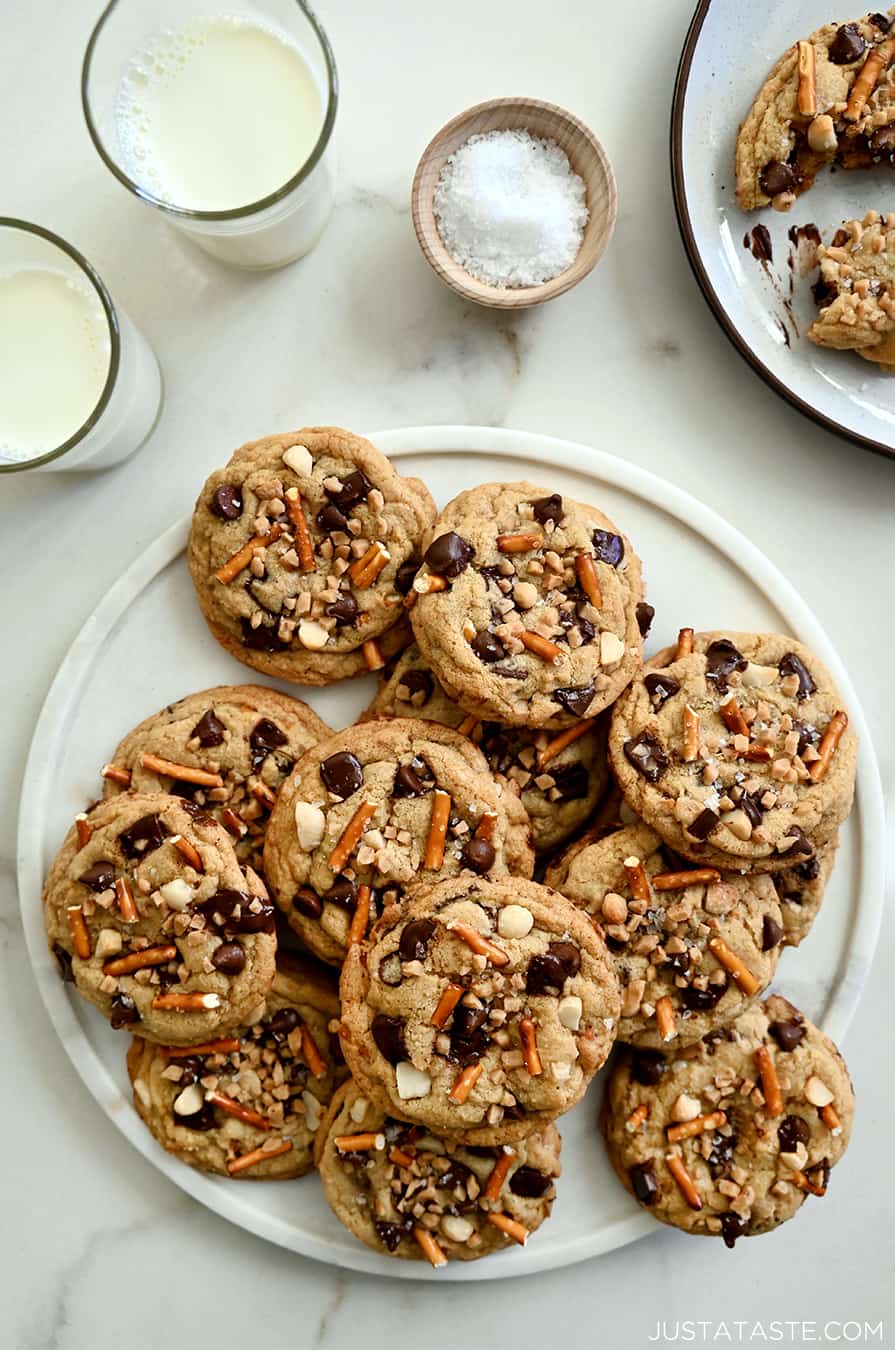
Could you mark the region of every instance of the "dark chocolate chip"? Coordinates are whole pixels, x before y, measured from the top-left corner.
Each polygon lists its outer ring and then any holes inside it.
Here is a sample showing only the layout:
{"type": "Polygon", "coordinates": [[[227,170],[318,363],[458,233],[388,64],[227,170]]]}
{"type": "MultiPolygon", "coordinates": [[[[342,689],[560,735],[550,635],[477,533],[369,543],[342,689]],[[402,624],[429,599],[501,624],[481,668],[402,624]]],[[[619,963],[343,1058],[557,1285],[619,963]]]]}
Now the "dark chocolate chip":
{"type": "Polygon", "coordinates": [[[455,532],[447,532],[434,540],[425,553],[424,560],[431,572],[452,580],[460,575],[468,566],[475,553],[473,546],[455,532]]]}
{"type": "Polygon", "coordinates": [[[177,1114],[177,1122],[181,1127],[190,1129],[199,1132],[206,1132],[217,1127],[217,1118],[213,1105],[204,1101],[199,1110],[190,1115],[183,1115],[177,1114]]]}
{"type": "Polygon", "coordinates": [[[119,843],[123,852],[128,859],[144,857],[162,845],[170,833],[158,814],[148,814],[139,819],[131,826],[119,835],[119,843]]]}
{"type": "Polygon", "coordinates": [[[634,1165],[629,1168],[629,1175],[635,1196],[640,1203],[647,1206],[655,1205],[659,1198],[659,1190],[652,1161],[648,1160],[634,1165]]]}
{"type": "Polygon", "coordinates": [[[793,1115],[787,1115],[778,1127],[778,1139],[781,1152],[796,1153],[799,1144],[807,1145],[810,1139],[810,1129],[808,1124],[801,1116],[793,1115]]]}
{"type": "Polygon", "coordinates": [[[300,1018],[295,1009],[288,1007],[276,1010],[267,1023],[267,1029],[276,1041],[283,1041],[299,1026],[300,1018]]]}
{"type": "Polygon", "coordinates": [[[224,740],[226,728],[210,707],[193,728],[190,734],[190,739],[197,739],[201,747],[210,748],[221,744],[224,740]]]}
{"type": "Polygon", "coordinates": [[[578,973],[581,963],[581,956],[580,949],[573,942],[560,940],[550,943],[548,950],[549,954],[557,959],[561,964],[568,978],[572,978],[578,973]]]}
{"type": "Polygon", "coordinates": [[[527,673],[523,668],[507,666],[503,667],[495,665],[492,669],[492,674],[508,680],[523,681],[527,678],[527,673]]]}
{"type": "Polygon", "coordinates": [[[814,846],[799,827],[792,826],[788,830],[786,838],[792,838],[793,842],[786,848],[780,851],[783,857],[812,857],[815,852],[814,846]]]}
{"type": "Polygon", "coordinates": [[[327,791],[344,800],[351,796],[364,785],[364,770],[356,756],[346,751],[340,751],[325,759],[320,766],[320,774],[327,791]]]}
{"type": "Polygon", "coordinates": [[[377,1013],[372,1020],[371,1031],[374,1042],[382,1055],[390,1064],[395,1065],[401,1061],[407,1061],[409,1057],[404,1035],[405,1024],[402,1019],[377,1013]]]}
{"type": "Polygon", "coordinates": [[[402,961],[421,961],[425,959],[429,943],[436,929],[435,921],[425,918],[408,921],[402,931],[398,951],[402,961]]]}
{"type": "Polygon", "coordinates": [[[487,873],[493,865],[496,857],[494,846],[486,839],[480,839],[473,837],[467,841],[461,851],[461,859],[464,865],[480,875],[487,873]]]}
{"type": "Polygon", "coordinates": [[[891,160],[895,154],[895,127],[889,125],[878,129],[869,137],[868,147],[872,155],[876,158],[883,158],[891,160]]]}
{"type": "Polygon", "coordinates": [[[59,975],[63,982],[68,983],[74,983],[72,956],[59,943],[53,945],[52,951],[57,963],[59,975]]]}
{"type": "Polygon", "coordinates": [[[783,936],[783,930],[778,921],[766,913],[763,918],[761,950],[766,951],[771,950],[780,944],[783,936]]]}
{"type": "Polygon", "coordinates": [[[209,504],[210,511],[220,518],[227,520],[236,520],[241,516],[243,508],[243,502],[241,490],[236,486],[224,484],[217,488],[213,494],[209,504]]]}
{"type": "Polygon", "coordinates": [[[249,742],[251,749],[252,768],[256,770],[270,753],[288,742],[288,736],[274,723],[270,719],[262,718],[255,726],[249,735],[249,742]]]}
{"type": "Polygon", "coordinates": [[[733,1211],[728,1211],[720,1215],[721,1233],[725,1246],[729,1249],[733,1249],[738,1238],[744,1235],[747,1230],[746,1220],[733,1211]]]}
{"type": "Polygon", "coordinates": [[[420,565],[418,558],[402,563],[397,570],[394,584],[397,592],[402,595],[409,595],[413,582],[420,565]]]}
{"type": "Polygon", "coordinates": [[[719,815],[709,808],[704,808],[690,825],[686,826],[686,832],[695,839],[705,841],[719,822],[719,815]]]}
{"type": "Polygon", "coordinates": [[[754,828],[761,824],[764,814],[764,807],[758,794],[744,791],[738,800],[738,806],[744,811],[750,824],[754,828]]]}
{"type": "Polygon", "coordinates": [[[802,879],[808,881],[814,880],[818,877],[820,870],[820,859],[815,855],[803,862],[799,864],[793,869],[798,876],[802,879]]]}
{"type": "Polygon", "coordinates": [[[532,995],[548,995],[561,992],[567,977],[567,972],[563,963],[557,955],[549,953],[532,956],[528,966],[526,980],[526,992],[532,995]]]}
{"type": "Polygon", "coordinates": [[[547,790],[553,801],[564,802],[580,800],[587,796],[590,789],[590,777],[584,764],[579,761],[569,764],[550,768],[549,773],[553,780],[553,787],[547,790]],[[554,791],[560,794],[555,798],[551,797],[554,791]]]}
{"type": "Polygon", "coordinates": [[[540,1199],[553,1187],[553,1178],[547,1174],[529,1166],[522,1165],[512,1173],[509,1183],[509,1192],[524,1198],[540,1199]]]}
{"type": "Polygon", "coordinates": [[[334,618],[338,627],[353,625],[357,618],[359,611],[357,602],[351,593],[344,591],[339,594],[337,599],[328,603],[325,607],[325,614],[329,617],[334,618]]]}
{"type": "Polygon", "coordinates": [[[556,689],[553,694],[553,698],[563,709],[571,714],[580,718],[585,717],[596,692],[594,684],[591,680],[587,684],[556,689]]]}
{"type": "Polygon", "coordinates": [[[342,480],[340,488],[334,491],[325,488],[326,494],[342,513],[349,512],[359,503],[366,500],[373,486],[361,470],[356,470],[342,480]]]}
{"type": "Polygon", "coordinates": [[[648,636],[655,614],[655,608],[651,605],[645,602],[638,602],[635,611],[637,621],[641,637],[645,638],[648,636]]]}
{"type": "Polygon", "coordinates": [[[617,568],[624,557],[624,542],[619,535],[599,529],[594,529],[592,536],[595,560],[617,568]]]}
{"type": "Polygon", "coordinates": [[[795,183],[795,175],[792,168],[787,164],[773,159],[764,168],[759,176],[760,187],[767,196],[772,198],[784,192],[791,191],[795,183]]]}
{"type": "Polygon", "coordinates": [[[867,48],[867,43],[859,31],[855,23],[848,23],[840,26],[828,49],[829,60],[834,64],[839,65],[851,64],[859,59],[864,53],[867,48]]]}
{"type": "Polygon", "coordinates": [[[110,1023],[113,1029],[118,1029],[141,1021],[140,1015],[133,1000],[127,994],[120,993],[111,998],[110,1023]]]}
{"type": "Polygon", "coordinates": [[[323,533],[330,534],[334,532],[348,533],[348,521],[345,515],[333,503],[328,503],[319,510],[315,518],[317,526],[323,533]]]}
{"type": "Polygon", "coordinates": [[[432,696],[434,692],[434,679],[428,671],[417,669],[409,669],[401,678],[401,686],[406,689],[411,700],[418,694],[423,694],[423,702],[427,702],[432,696]]]}
{"type": "Polygon", "coordinates": [[[116,878],[116,870],[114,864],[105,860],[99,860],[88,868],[78,878],[79,882],[95,892],[100,892],[112,887],[116,878]]]}
{"type": "Polygon", "coordinates": [[[250,620],[243,617],[240,621],[241,626],[242,644],[250,650],[270,654],[282,651],[289,646],[289,641],[285,641],[280,638],[278,632],[278,624],[270,625],[262,623],[256,627],[252,627],[250,620]]]}
{"type": "Polygon", "coordinates": [[[392,790],[392,796],[396,799],[418,797],[426,794],[427,788],[411,765],[399,765],[396,772],[392,790]]]}
{"type": "Polygon", "coordinates": [[[397,1224],[381,1220],[375,1218],[374,1225],[377,1236],[389,1253],[394,1253],[398,1248],[402,1240],[407,1234],[404,1228],[397,1224]]]}
{"type": "Polygon", "coordinates": [[[723,983],[711,984],[704,990],[699,989],[694,986],[686,986],[679,991],[682,1004],[689,1011],[694,1012],[709,1011],[715,1008],[726,991],[727,981],[723,983]]]}
{"type": "Polygon", "coordinates": [[[788,652],[782,657],[778,666],[781,677],[787,677],[791,675],[797,675],[799,686],[796,696],[798,700],[804,700],[816,691],[816,685],[810,673],[800,658],[794,652],[788,652]]]}
{"type": "Polygon", "coordinates": [[[233,889],[223,888],[196,907],[210,926],[228,937],[232,935],[274,931],[274,907],[271,902],[233,889]]]}
{"type": "Polygon", "coordinates": [[[319,896],[308,887],[301,887],[292,898],[292,906],[302,916],[312,920],[318,920],[322,914],[323,903],[319,896]]]}
{"type": "MultiPolygon", "coordinates": [[[[460,1186],[465,1189],[472,1175],[471,1169],[457,1159],[451,1159],[448,1169],[441,1174],[438,1184],[444,1188],[451,1191],[460,1186]]],[[[468,1152],[475,1152],[469,1148],[468,1152]]]]}
{"type": "Polygon", "coordinates": [[[705,653],[706,669],[706,679],[713,681],[719,692],[723,693],[727,690],[729,676],[735,671],[744,671],[749,664],[733,643],[726,639],[721,639],[709,645],[705,653]]]}
{"type": "Polygon", "coordinates": [[[668,756],[657,740],[644,730],[636,737],[625,742],[623,748],[625,756],[637,771],[650,783],[657,783],[669,765],[668,756]]]}
{"type": "Polygon", "coordinates": [[[884,33],[888,33],[894,21],[890,16],[877,12],[868,15],[869,21],[884,33]]]}
{"type": "Polygon", "coordinates": [[[347,910],[352,910],[356,907],[357,899],[357,886],[347,878],[338,877],[325,895],[325,900],[347,910]]]}
{"type": "Polygon", "coordinates": [[[670,698],[680,691],[680,685],[674,678],[667,674],[659,672],[651,672],[644,677],[644,685],[653,705],[654,709],[658,710],[670,698]]]}
{"type": "Polygon", "coordinates": [[[550,520],[555,524],[559,524],[564,516],[564,508],[562,496],[555,493],[536,500],[531,503],[535,520],[544,527],[550,520]]]}
{"type": "Polygon", "coordinates": [[[473,651],[483,663],[492,664],[504,658],[507,654],[505,647],[498,637],[486,629],[476,634],[470,645],[473,651]]]}
{"type": "Polygon", "coordinates": [[[477,1062],[486,1052],[489,1045],[489,1038],[486,1025],[488,1014],[486,1008],[473,1008],[461,1003],[455,1009],[452,1020],[449,1058],[462,1066],[477,1062]]]}
{"type": "Polygon", "coordinates": [[[631,1072],[635,1081],[645,1086],[654,1086],[658,1084],[667,1069],[667,1062],[664,1055],[659,1050],[642,1049],[633,1051],[631,1061],[631,1072]]]}
{"type": "Polygon", "coordinates": [[[235,976],[242,972],[245,967],[246,961],[245,951],[239,941],[225,941],[218,946],[211,957],[212,965],[219,971],[228,976],[235,976]]]}
{"type": "Polygon", "coordinates": [[[785,1052],[792,1052],[800,1044],[806,1033],[805,1028],[802,1024],[794,1020],[772,1022],[769,1026],[769,1032],[776,1042],[781,1050],[785,1052]]]}

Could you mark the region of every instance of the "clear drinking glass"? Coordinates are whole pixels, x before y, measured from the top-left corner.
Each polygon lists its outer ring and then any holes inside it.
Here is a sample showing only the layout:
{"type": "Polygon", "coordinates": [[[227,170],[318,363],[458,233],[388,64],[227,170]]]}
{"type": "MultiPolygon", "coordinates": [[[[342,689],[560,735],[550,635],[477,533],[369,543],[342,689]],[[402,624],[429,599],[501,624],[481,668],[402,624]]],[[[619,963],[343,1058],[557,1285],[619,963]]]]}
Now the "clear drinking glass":
{"type": "Polygon", "coordinates": [[[245,6],[220,0],[110,0],[90,36],[82,68],[82,104],[89,131],[97,151],[117,179],[137,197],[157,209],[211,255],[224,262],[244,268],[267,269],[283,266],[306,254],[318,240],[331,212],[335,190],[335,150],[332,139],[338,103],[338,79],[333,53],[324,30],[304,0],[262,0],[245,6]],[[315,146],[290,179],[263,198],[226,210],[198,210],[161,198],[136,181],[126,166],[127,157],[120,139],[116,110],[122,78],[134,56],[165,33],[182,33],[192,22],[206,20],[247,20],[282,35],[299,50],[315,80],[321,96],[323,122],[315,146]]]}
{"type": "MultiPolygon", "coordinates": [[[[0,281],[52,274],[77,289],[89,303],[102,352],[108,352],[108,374],[94,407],[80,426],[74,426],[64,440],[43,450],[17,452],[4,444],[9,429],[3,426],[4,410],[0,401],[0,474],[32,469],[47,471],[104,469],[126,458],[144,443],[156,424],[162,403],[162,382],[158,363],[147,341],[120,307],[115,305],[94,267],[70,244],[40,225],[0,216],[0,281]]],[[[54,398],[53,370],[49,358],[45,370],[35,372],[34,387],[40,399],[51,403],[54,398]]]]}

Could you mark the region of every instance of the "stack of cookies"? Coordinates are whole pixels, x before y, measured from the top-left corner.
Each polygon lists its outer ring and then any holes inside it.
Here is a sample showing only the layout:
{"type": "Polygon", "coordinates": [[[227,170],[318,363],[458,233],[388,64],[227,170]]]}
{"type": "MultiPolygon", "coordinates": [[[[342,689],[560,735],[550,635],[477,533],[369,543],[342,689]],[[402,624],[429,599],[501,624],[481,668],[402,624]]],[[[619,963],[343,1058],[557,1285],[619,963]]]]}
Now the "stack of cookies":
{"type": "Polygon", "coordinates": [[[246,445],[206,482],[196,506],[188,558],[200,605],[214,637],[251,668],[313,686],[377,671],[380,687],[355,725],[334,734],[302,701],[262,685],[218,687],[190,695],[150,717],[124,738],[103,770],[104,800],[78,817],[48,875],[44,900],[48,937],[62,972],[113,1024],[133,1031],[128,1063],[137,1110],[162,1145],[193,1166],[239,1179],[288,1179],[317,1167],[332,1210],[359,1239],[380,1252],[440,1265],[523,1243],[550,1213],[560,1166],[559,1116],[577,1104],[619,1040],[602,1112],[605,1141],[622,1182],[662,1221],[727,1240],[773,1227],[825,1184],[849,1137],[852,1091],[836,1048],[780,997],[761,1003],[783,946],[803,939],[819,906],[853,788],[856,742],[832,679],[808,650],[780,636],[682,630],[676,645],[643,664],[642,648],[652,617],[630,541],[597,509],[527,483],[487,484],[457,496],[439,516],[424,484],[401,476],[369,442],[338,429],[315,428],[246,445]]]}

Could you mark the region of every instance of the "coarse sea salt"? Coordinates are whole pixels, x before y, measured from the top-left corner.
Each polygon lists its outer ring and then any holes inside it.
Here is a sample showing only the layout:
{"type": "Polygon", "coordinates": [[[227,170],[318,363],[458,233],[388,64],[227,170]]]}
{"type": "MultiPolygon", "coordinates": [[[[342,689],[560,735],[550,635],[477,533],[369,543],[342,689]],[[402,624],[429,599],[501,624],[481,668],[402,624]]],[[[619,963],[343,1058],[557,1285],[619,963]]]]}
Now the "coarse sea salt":
{"type": "Polygon", "coordinates": [[[584,181],[572,169],[567,156],[555,141],[537,138],[526,131],[508,130],[475,135],[450,156],[443,168],[434,193],[434,213],[441,239],[453,259],[475,278],[489,285],[517,288],[542,284],[569,268],[579,252],[588,215],[584,181]]]}

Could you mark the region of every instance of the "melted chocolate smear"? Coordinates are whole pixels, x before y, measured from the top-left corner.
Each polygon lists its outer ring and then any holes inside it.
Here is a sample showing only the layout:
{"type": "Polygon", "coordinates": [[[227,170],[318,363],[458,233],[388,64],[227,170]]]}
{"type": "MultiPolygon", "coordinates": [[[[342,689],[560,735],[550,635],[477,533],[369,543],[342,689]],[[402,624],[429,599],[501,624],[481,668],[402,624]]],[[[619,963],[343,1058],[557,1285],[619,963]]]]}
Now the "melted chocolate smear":
{"type": "Polygon", "coordinates": [[[436,923],[430,919],[424,918],[409,921],[402,931],[398,950],[401,961],[421,961],[425,959],[430,941],[436,930],[436,923]]]}
{"type": "Polygon", "coordinates": [[[262,718],[255,726],[248,737],[251,750],[252,769],[256,770],[271,752],[287,743],[288,737],[277,725],[267,718],[262,718]]]}
{"type": "Polygon", "coordinates": [[[644,678],[644,685],[650,697],[653,707],[657,710],[662,707],[665,702],[680,690],[680,685],[674,678],[669,675],[658,672],[650,672],[644,678]]]}
{"type": "Polygon", "coordinates": [[[636,737],[625,742],[623,747],[625,756],[637,771],[650,783],[657,783],[669,765],[668,756],[657,740],[644,731],[636,737]]]}
{"type": "Polygon", "coordinates": [[[216,489],[209,503],[209,511],[220,518],[230,521],[238,519],[242,515],[243,503],[241,491],[238,487],[224,484],[216,489]]]}
{"type": "Polygon", "coordinates": [[[729,1249],[733,1249],[738,1238],[744,1235],[747,1229],[746,1221],[739,1215],[732,1211],[727,1211],[720,1216],[721,1232],[725,1247],[729,1249]]]}
{"type": "Polygon", "coordinates": [[[638,602],[635,612],[638,625],[641,637],[646,638],[650,631],[655,614],[655,608],[651,605],[645,602],[638,602]]]}
{"type": "Polygon", "coordinates": [[[104,860],[100,860],[93,864],[78,878],[79,882],[95,892],[100,892],[113,886],[116,876],[116,870],[114,864],[104,860]]]}
{"type": "Polygon", "coordinates": [[[340,751],[325,759],[320,766],[320,775],[327,790],[344,801],[360,789],[364,783],[364,770],[359,760],[350,752],[340,751]]]}
{"type": "Polygon", "coordinates": [[[812,285],[812,294],[815,304],[820,308],[827,307],[839,294],[838,287],[834,284],[828,282],[822,277],[812,285]]]}
{"type": "Polygon", "coordinates": [[[798,679],[799,685],[796,696],[799,701],[806,699],[816,691],[816,685],[809,671],[800,658],[794,652],[788,652],[781,658],[778,667],[781,677],[785,678],[794,674],[798,679]]]}
{"type": "Polygon", "coordinates": [[[119,843],[123,852],[128,859],[140,858],[144,857],[162,845],[170,833],[158,814],[147,814],[119,835],[119,843]]]}
{"type": "Polygon", "coordinates": [[[705,672],[706,678],[714,683],[721,694],[727,691],[729,676],[735,671],[744,671],[749,664],[733,643],[726,639],[721,639],[710,644],[705,653],[706,668],[705,672]]]}
{"type": "Polygon", "coordinates": [[[636,1199],[645,1206],[652,1206],[656,1204],[659,1198],[659,1190],[652,1161],[648,1160],[634,1165],[629,1168],[629,1176],[636,1199]]]}
{"type": "Polygon", "coordinates": [[[527,678],[527,673],[524,669],[509,666],[501,667],[495,665],[492,669],[492,674],[508,680],[523,681],[527,678]]]}
{"type": "Polygon", "coordinates": [[[468,566],[475,554],[474,547],[458,534],[448,531],[434,540],[424,555],[424,561],[432,572],[451,580],[460,575],[468,566]]]}
{"type": "Polygon", "coordinates": [[[581,718],[585,717],[596,692],[592,681],[584,685],[561,688],[554,691],[553,698],[564,710],[577,717],[581,718]]]}
{"type": "Polygon", "coordinates": [[[198,740],[201,748],[210,748],[223,743],[226,728],[210,707],[193,728],[189,738],[198,740]]]}
{"type": "Polygon", "coordinates": [[[406,1025],[402,1019],[378,1013],[373,1019],[371,1029],[373,1040],[383,1057],[392,1065],[409,1059],[404,1033],[406,1025]]]}
{"type": "Polygon", "coordinates": [[[553,494],[536,500],[531,503],[535,520],[544,527],[551,520],[555,525],[560,523],[564,517],[564,508],[562,496],[558,494],[553,494]]]}
{"type": "Polygon", "coordinates": [[[594,529],[592,536],[595,560],[617,568],[624,557],[624,542],[619,535],[600,529],[594,529]]]}
{"type": "Polygon", "coordinates": [[[223,888],[195,908],[202,914],[209,926],[228,937],[235,935],[274,931],[274,907],[271,902],[233,889],[223,888]]]}
{"type": "Polygon", "coordinates": [[[63,982],[68,983],[74,983],[74,979],[72,961],[72,956],[58,943],[53,946],[52,951],[57,963],[59,975],[63,982]]]}
{"type": "Polygon", "coordinates": [[[763,264],[771,262],[773,258],[773,250],[771,237],[766,225],[758,224],[744,236],[744,246],[751,251],[754,258],[763,264]]]}
{"type": "Polygon", "coordinates": [[[546,1195],[553,1185],[552,1177],[529,1166],[523,1165],[516,1169],[510,1178],[509,1189],[511,1193],[524,1198],[538,1199],[546,1195]]]}

